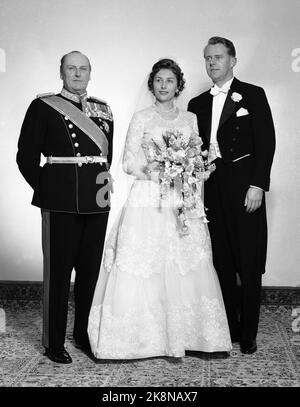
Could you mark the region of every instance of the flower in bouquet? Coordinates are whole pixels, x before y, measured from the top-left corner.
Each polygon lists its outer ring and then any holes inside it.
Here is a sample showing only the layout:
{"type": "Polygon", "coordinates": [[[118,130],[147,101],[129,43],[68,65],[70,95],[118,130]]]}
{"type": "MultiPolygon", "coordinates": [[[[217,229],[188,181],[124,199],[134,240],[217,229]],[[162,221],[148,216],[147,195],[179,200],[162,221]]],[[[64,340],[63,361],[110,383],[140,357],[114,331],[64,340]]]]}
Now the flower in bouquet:
{"type": "Polygon", "coordinates": [[[207,151],[201,152],[202,140],[198,135],[187,135],[177,130],[168,130],[162,134],[162,143],[152,139],[152,145],[145,145],[148,164],[151,169],[159,172],[161,198],[165,199],[170,188],[176,188],[182,197],[181,202],[177,209],[177,216],[180,233],[184,235],[189,233],[187,222],[187,218],[191,212],[198,213],[205,223],[207,221],[201,196],[202,183],[207,179],[215,168],[214,164],[209,164],[207,159],[208,155],[207,151]]]}

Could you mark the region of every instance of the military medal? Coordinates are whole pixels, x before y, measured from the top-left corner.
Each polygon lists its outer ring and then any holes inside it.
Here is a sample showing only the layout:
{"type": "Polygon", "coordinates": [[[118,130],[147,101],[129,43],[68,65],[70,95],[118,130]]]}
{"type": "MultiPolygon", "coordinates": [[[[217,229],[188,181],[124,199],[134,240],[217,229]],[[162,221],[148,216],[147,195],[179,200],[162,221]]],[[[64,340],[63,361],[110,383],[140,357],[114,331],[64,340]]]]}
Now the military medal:
{"type": "Polygon", "coordinates": [[[103,125],[106,132],[108,133],[110,129],[109,124],[107,122],[103,121],[103,125]]]}

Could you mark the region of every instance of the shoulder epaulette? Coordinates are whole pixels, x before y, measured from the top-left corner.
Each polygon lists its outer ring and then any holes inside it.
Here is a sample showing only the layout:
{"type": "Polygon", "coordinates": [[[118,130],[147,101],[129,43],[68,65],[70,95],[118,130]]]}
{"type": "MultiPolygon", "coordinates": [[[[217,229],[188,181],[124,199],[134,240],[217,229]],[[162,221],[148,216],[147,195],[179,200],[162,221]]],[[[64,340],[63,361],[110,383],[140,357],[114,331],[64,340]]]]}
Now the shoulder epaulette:
{"type": "Polygon", "coordinates": [[[107,104],[108,103],[104,100],[93,96],[89,96],[88,99],[88,101],[97,102],[99,102],[103,104],[107,104]]]}
{"type": "Polygon", "coordinates": [[[52,96],[56,94],[52,92],[47,92],[49,93],[45,93],[36,95],[36,99],[37,98],[47,97],[52,96]]]}

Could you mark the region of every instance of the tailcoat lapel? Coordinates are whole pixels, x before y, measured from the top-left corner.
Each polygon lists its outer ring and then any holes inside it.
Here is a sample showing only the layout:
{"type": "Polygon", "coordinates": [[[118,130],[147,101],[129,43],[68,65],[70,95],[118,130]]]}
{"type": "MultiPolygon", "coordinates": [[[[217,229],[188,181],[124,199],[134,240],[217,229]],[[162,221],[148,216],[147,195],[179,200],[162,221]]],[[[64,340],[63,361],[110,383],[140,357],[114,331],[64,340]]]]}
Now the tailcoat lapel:
{"type": "Polygon", "coordinates": [[[239,82],[235,77],[232,82],[231,86],[227,95],[220,119],[218,129],[220,129],[226,121],[230,118],[233,113],[237,111],[239,107],[240,107],[238,102],[234,102],[231,97],[233,93],[234,92],[238,92],[239,88],[238,83],[239,85],[239,82]]]}

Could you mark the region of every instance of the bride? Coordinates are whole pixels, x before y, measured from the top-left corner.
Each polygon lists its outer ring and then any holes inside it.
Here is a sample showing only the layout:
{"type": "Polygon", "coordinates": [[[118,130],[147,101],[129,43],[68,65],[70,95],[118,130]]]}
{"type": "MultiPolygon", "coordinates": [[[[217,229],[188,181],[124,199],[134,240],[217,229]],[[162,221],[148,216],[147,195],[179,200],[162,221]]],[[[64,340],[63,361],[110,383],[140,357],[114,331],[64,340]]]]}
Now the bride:
{"type": "Polygon", "coordinates": [[[174,101],[183,89],[185,81],[181,69],[172,59],[162,59],[155,63],[149,76],[148,87],[156,99],[153,105],[134,114],[128,129],[123,157],[123,170],[135,178],[126,202],[107,239],[100,272],[89,317],[88,332],[92,353],[98,359],[133,359],[160,356],[183,357],[186,350],[207,352],[230,351],[232,347],[226,315],[218,279],[212,263],[211,243],[205,219],[202,200],[198,200],[198,209],[193,216],[186,216],[182,209],[182,191],[172,182],[163,192],[161,187],[166,186],[161,175],[161,167],[153,165],[153,150],[158,151],[164,144],[166,134],[181,134],[187,143],[193,138],[202,144],[198,134],[196,116],[175,106],[174,101]]]}

